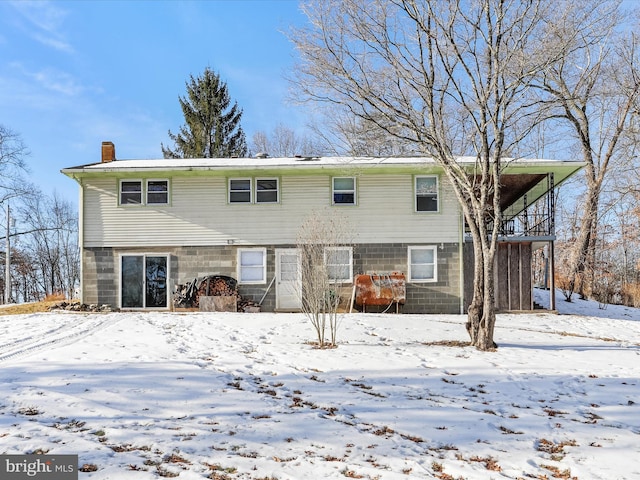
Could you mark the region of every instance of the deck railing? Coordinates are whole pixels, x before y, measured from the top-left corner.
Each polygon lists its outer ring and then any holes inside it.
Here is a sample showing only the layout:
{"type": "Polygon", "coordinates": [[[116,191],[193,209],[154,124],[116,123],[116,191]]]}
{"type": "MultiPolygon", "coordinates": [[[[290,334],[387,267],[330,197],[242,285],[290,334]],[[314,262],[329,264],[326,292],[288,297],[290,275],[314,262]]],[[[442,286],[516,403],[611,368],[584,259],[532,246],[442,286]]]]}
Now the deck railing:
{"type": "MultiPolygon", "coordinates": [[[[500,236],[513,237],[546,237],[555,235],[555,198],[553,173],[549,173],[547,176],[502,212],[502,220],[499,232],[500,236]]],[[[470,233],[467,227],[466,232],[470,233]]]]}
{"type": "Polygon", "coordinates": [[[515,217],[503,220],[500,230],[500,234],[506,236],[549,236],[554,234],[554,223],[551,214],[547,213],[536,213],[530,214],[522,213],[515,217]]]}

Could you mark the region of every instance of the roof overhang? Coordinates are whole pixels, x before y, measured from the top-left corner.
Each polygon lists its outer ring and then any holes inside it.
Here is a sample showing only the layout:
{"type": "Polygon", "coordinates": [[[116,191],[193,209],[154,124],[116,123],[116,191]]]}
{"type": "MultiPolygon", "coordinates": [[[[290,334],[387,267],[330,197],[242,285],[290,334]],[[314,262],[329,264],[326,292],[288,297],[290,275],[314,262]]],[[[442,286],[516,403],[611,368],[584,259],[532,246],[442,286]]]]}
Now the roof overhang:
{"type": "MultiPolygon", "coordinates": [[[[363,173],[379,174],[400,173],[433,173],[442,172],[443,168],[432,158],[426,157],[314,157],[294,158],[253,158],[187,159],[123,160],[64,168],[61,173],[77,180],[84,178],[110,176],[118,178],[124,177],[153,175],[188,176],[225,176],[259,174],[264,175],[279,175],[296,174],[300,175],[329,174],[352,175],[363,173]]],[[[534,177],[554,172],[555,182],[559,184],[584,166],[583,162],[533,159],[503,159],[503,174],[508,186],[516,186],[515,177],[523,175],[530,176],[528,181],[533,181],[534,177]]],[[[475,157],[459,157],[457,161],[472,173],[477,165],[475,157]]],[[[519,184],[518,190],[525,187],[519,184]]]]}

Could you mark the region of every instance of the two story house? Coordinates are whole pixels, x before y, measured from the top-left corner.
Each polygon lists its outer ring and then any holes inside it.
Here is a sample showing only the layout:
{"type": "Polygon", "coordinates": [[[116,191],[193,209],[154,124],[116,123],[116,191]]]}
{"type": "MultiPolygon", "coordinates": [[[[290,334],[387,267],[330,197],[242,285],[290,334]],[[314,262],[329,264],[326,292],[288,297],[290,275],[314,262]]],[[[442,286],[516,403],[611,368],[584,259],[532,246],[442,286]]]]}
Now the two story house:
{"type": "MultiPolygon", "coordinates": [[[[83,303],[107,304],[124,309],[170,309],[172,288],[201,276],[217,274],[236,278],[241,296],[261,302],[263,311],[294,311],[300,308],[300,297],[289,293],[296,290],[297,237],[301,223],[312,211],[338,212],[348,220],[354,244],[338,248],[330,257],[344,284],[350,284],[356,274],[380,274],[401,273],[406,280],[403,313],[460,313],[466,310],[472,259],[461,208],[441,168],[432,159],[383,157],[267,158],[116,160],[114,143],[103,142],[101,162],[62,169],[62,173],[79,182],[79,231],[82,263],[81,288],[83,303]]],[[[554,188],[582,167],[580,163],[548,160],[514,160],[508,163],[503,176],[503,208],[505,219],[499,255],[499,307],[504,310],[532,309],[531,256],[536,247],[553,244],[554,188]]],[[[459,158],[460,163],[473,168],[474,158],[459,158]]]]}

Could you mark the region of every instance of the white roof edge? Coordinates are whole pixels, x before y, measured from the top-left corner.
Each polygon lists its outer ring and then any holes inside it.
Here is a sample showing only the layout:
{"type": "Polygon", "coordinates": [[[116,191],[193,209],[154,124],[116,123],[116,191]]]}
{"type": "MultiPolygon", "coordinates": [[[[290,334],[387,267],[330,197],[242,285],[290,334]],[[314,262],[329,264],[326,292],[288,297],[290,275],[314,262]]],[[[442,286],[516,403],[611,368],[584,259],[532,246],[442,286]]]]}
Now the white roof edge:
{"type": "MultiPolygon", "coordinates": [[[[276,157],[272,158],[214,158],[192,159],[135,159],[115,160],[111,162],[97,163],[61,169],[63,173],[99,171],[116,171],[125,170],[130,171],[151,169],[156,170],[220,169],[239,169],[267,167],[273,168],[284,167],[348,166],[403,165],[414,165],[423,163],[437,165],[434,159],[430,157],[308,157],[304,158],[290,157],[276,157]]],[[[580,161],[566,160],[540,159],[517,158],[519,159],[503,159],[505,165],[521,164],[526,166],[557,164],[569,164],[577,167],[581,165],[580,161]]],[[[476,157],[468,157],[458,157],[458,163],[476,163],[476,157]]]]}

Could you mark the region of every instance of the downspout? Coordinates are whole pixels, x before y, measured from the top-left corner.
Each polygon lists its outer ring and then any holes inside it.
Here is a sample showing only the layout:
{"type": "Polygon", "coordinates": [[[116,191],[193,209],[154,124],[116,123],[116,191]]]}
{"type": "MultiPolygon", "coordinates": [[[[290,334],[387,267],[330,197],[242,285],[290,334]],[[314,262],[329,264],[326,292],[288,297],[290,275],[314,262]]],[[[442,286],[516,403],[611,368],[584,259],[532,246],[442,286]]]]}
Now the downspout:
{"type": "Polygon", "coordinates": [[[78,216],[78,246],[80,254],[80,302],[85,304],[84,291],[84,186],[82,180],[76,178],[80,186],[79,193],[78,216]]]}
{"type": "Polygon", "coordinates": [[[460,314],[464,314],[464,291],[465,287],[464,268],[464,215],[462,211],[461,207],[459,207],[460,211],[459,220],[459,267],[460,289],[460,314]]]}

